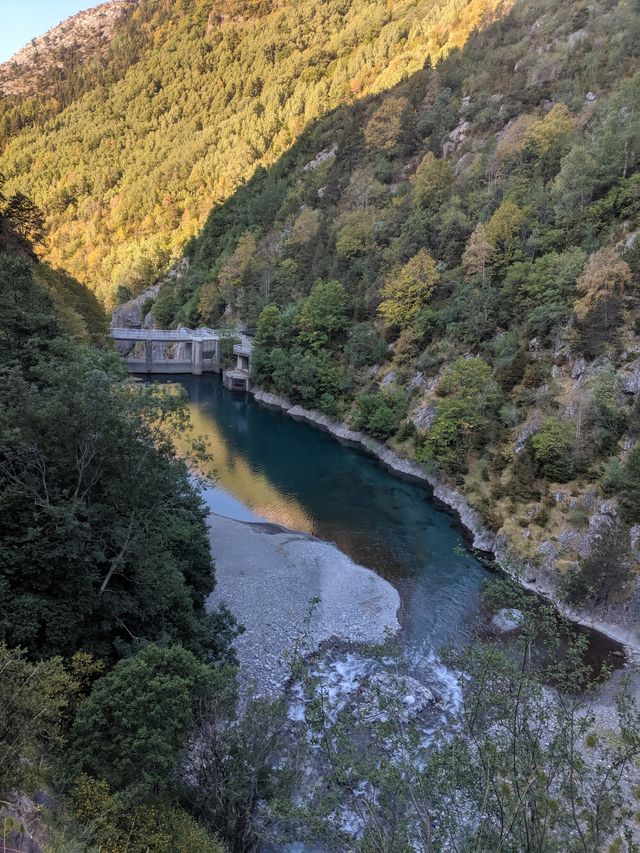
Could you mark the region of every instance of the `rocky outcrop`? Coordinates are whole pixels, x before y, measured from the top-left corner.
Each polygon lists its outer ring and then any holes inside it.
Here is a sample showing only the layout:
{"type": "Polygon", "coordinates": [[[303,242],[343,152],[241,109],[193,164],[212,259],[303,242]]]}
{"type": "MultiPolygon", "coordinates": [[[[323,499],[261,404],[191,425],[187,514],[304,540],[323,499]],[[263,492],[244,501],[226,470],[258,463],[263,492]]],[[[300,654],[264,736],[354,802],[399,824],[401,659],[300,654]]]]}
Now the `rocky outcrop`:
{"type": "MultiPolygon", "coordinates": [[[[160,282],[148,288],[136,297],[116,307],[112,313],[111,328],[155,328],[155,319],[149,311],[143,316],[143,308],[148,301],[157,297],[160,287],[160,282]]],[[[122,355],[126,356],[130,354],[136,345],[134,343],[118,342],[115,349],[122,355]]],[[[165,345],[154,345],[154,347],[165,345]]]]}
{"type": "Polygon", "coordinates": [[[448,135],[447,140],[443,143],[442,150],[443,156],[447,157],[459,150],[466,140],[471,130],[471,125],[469,121],[463,119],[448,135]]]}
{"type": "Polygon", "coordinates": [[[634,395],[640,394],[640,357],[625,365],[621,373],[621,388],[624,393],[634,395]]]}
{"type": "Polygon", "coordinates": [[[150,299],[156,299],[160,288],[160,284],[155,284],[144,291],[134,298],[117,306],[112,313],[111,326],[115,328],[153,328],[152,320],[147,320],[142,311],[144,304],[150,299]]]}
{"type": "Polygon", "coordinates": [[[320,152],[310,161],[303,167],[303,171],[314,171],[326,160],[335,158],[338,150],[337,143],[332,146],[320,152]]]}
{"type": "Polygon", "coordinates": [[[38,91],[43,75],[55,69],[63,71],[71,56],[74,64],[95,58],[110,42],[123,16],[136,5],[137,0],[112,0],[96,7],[79,13],[69,18],[43,35],[34,39],[0,66],[0,92],[5,95],[25,95],[38,91]]]}

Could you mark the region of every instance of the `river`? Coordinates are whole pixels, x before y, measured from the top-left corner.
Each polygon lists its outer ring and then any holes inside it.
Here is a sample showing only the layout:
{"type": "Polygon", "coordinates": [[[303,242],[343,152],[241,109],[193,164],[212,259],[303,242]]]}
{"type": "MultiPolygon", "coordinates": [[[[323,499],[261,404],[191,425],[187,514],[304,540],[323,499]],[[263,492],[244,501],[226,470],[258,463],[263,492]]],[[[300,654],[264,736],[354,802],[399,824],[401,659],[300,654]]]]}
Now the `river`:
{"type": "MultiPolygon", "coordinates": [[[[398,590],[401,600],[400,620],[405,640],[417,650],[437,649],[444,643],[461,641],[478,613],[481,590],[490,574],[467,547],[453,515],[437,507],[424,487],[394,477],[372,458],[339,442],[308,424],[298,423],[282,413],[258,405],[250,396],[226,391],[217,376],[180,377],[179,382],[187,391],[194,432],[207,438],[213,458],[216,486],[205,490],[205,498],[214,512],[241,520],[262,519],[333,542],[354,561],[379,573],[398,590]]],[[[158,377],[160,382],[176,382],[176,377],[158,377]]]]}
{"type": "MultiPolygon", "coordinates": [[[[198,376],[154,376],[153,382],[181,385],[187,393],[194,435],[206,437],[213,460],[214,486],[205,489],[204,496],[213,513],[244,521],[266,520],[332,542],[356,562],[376,572],[395,587],[400,595],[402,638],[413,652],[429,656],[447,643],[462,643],[480,616],[482,587],[494,574],[485,568],[469,547],[457,518],[434,501],[425,486],[400,479],[363,451],[344,445],[315,427],[256,403],[250,395],[228,392],[217,375],[198,376]]],[[[587,658],[597,671],[603,662],[616,669],[623,663],[622,646],[598,632],[577,628],[591,640],[587,658]]]]}

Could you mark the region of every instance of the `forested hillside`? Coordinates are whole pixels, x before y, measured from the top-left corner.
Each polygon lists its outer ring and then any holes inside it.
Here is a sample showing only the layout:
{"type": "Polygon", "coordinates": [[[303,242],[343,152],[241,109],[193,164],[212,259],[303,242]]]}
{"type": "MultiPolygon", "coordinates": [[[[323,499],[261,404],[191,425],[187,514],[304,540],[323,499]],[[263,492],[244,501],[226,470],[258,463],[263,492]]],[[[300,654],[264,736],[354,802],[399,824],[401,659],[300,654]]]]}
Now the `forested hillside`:
{"type": "Polygon", "coordinates": [[[391,4],[383,0],[312,2],[213,0],[140,0],[132,13],[121,17],[108,48],[93,61],[70,63],[43,76],[37,94],[4,98],[0,103],[0,151],[9,190],[26,192],[46,214],[50,238],[43,255],[109,301],[119,285],[136,291],[153,279],[200,229],[211,207],[225,200],[262,165],[270,165],[288,149],[309,123],[338,105],[387,88],[463,43],[474,27],[481,26],[510,4],[495,0],[405,0],[391,4]]]}
{"type": "Polygon", "coordinates": [[[635,548],[639,515],[638,393],[640,389],[637,290],[640,267],[639,215],[640,209],[640,11],[636,4],[605,1],[560,5],[544,0],[522,0],[501,20],[479,32],[436,67],[422,69],[388,92],[341,107],[312,126],[274,167],[260,172],[226,203],[215,207],[199,239],[190,247],[191,271],[162,288],[153,310],[157,321],[216,324],[228,317],[256,325],[255,383],[370,432],[461,486],[517,564],[526,561],[529,575],[561,581],[569,600],[606,606],[635,595],[635,548]]]}
{"type": "Polygon", "coordinates": [[[16,230],[22,222],[11,199],[0,206],[0,591],[0,693],[0,787],[3,848],[24,850],[83,849],[223,850],[219,842],[178,805],[177,770],[187,753],[196,717],[196,703],[215,695],[232,714],[235,680],[230,643],[237,631],[227,610],[205,611],[205,602],[215,584],[204,507],[184,461],[177,457],[171,437],[187,426],[182,396],[131,383],[117,355],[90,342],[102,334],[104,321],[93,297],[76,281],[37,262],[27,236],[16,230]],[[36,805],[26,797],[41,789],[50,814],[35,817],[36,805]]]}

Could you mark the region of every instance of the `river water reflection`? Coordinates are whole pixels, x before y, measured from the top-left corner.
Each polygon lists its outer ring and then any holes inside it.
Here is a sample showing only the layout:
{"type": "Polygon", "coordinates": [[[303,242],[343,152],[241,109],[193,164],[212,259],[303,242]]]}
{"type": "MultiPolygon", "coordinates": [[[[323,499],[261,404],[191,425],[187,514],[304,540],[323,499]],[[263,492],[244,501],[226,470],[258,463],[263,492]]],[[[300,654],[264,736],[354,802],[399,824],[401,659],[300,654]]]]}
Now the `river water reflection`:
{"type": "MultiPolygon", "coordinates": [[[[226,391],[217,376],[184,377],[178,380],[188,393],[194,432],[207,437],[214,459],[216,486],[204,494],[213,511],[244,520],[265,519],[333,542],[354,560],[378,572],[398,589],[402,602],[401,623],[410,646],[426,652],[440,647],[445,642],[461,641],[479,610],[480,591],[490,574],[464,545],[464,540],[453,516],[437,507],[423,487],[394,477],[367,455],[344,446],[319,430],[256,404],[251,397],[226,391]]],[[[176,382],[176,377],[156,377],[160,382],[176,382]]]]}

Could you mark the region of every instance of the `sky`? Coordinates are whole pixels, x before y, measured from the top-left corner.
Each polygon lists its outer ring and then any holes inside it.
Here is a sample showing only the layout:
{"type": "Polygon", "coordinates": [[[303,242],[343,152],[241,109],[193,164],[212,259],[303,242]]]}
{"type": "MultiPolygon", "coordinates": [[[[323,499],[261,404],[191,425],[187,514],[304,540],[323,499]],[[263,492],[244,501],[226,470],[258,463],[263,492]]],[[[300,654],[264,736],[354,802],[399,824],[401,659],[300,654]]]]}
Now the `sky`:
{"type": "Polygon", "coordinates": [[[41,35],[66,18],[82,10],[99,4],[99,0],[0,0],[0,62],[7,60],[10,56],[30,41],[33,37],[41,35]]]}

